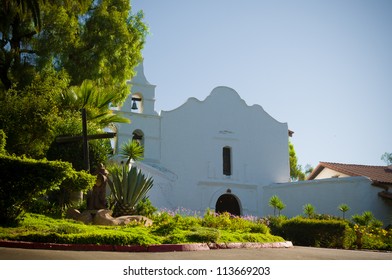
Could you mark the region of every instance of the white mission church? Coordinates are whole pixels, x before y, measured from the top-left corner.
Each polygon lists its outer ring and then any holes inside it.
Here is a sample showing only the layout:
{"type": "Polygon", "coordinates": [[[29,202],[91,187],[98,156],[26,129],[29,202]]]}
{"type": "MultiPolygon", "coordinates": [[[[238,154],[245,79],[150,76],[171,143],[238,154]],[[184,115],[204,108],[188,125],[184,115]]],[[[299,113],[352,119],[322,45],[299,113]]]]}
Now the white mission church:
{"type": "Polygon", "coordinates": [[[143,63],[136,68],[137,74],[131,82],[132,86],[131,93],[119,111],[131,120],[131,124],[116,124],[117,136],[115,145],[117,149],[130,139],[138,140],[144,147],[144,160],[137,163],[145,174],[154,178],[154,185],[148,195],[154,206],[158,208],[175,209],[181,207],[203,213],[208,208],[220,212],[226,211],[236,215],[266,216],[272,214],[273,210],[267,205],[271,196],[278,195],[287,206],[281,214],[293,216],[302,214],[302,206],[307,203],[314,205],[317,212],[338,215],[337,205],[347,203],[353,211],[348,215],[369,210],[386,223],[391,223],[392,215],[392,207],[391,200],[385,199],[377,195],[381,190],[371,185],[368,179],[361,177],[359,181],[345,179],[326,179],[335,181],[326,185],[310,181],[290,183],[288,145],[288,138],[290,133],[287,123],[282,123],[274,119],[258,105],[248,106],[235,90],[227,87],[216,87],[206,99],[201,101],[195,98],[190,98],[181,106],[173,110],[157,113],[154,108],[155,98],[155,85],[150,84],[144,74],[143,63]]]}

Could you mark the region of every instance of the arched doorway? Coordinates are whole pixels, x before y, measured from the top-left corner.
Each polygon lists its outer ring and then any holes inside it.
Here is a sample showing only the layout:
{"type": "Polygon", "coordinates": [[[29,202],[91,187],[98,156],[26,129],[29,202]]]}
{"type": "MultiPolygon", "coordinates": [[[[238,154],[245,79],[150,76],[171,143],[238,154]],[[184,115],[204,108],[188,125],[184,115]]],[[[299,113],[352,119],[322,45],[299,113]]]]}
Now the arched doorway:
{"type": "Polygon", "coordinates": [[[219,197],[216,203],[215,210],[218,213],[222,213],[227,212],[231,214],[236,216],[240,216],[241,215],[240,206],[238,200],[234,195],[227,193],[228,194],[224,194],[219,197]]]}

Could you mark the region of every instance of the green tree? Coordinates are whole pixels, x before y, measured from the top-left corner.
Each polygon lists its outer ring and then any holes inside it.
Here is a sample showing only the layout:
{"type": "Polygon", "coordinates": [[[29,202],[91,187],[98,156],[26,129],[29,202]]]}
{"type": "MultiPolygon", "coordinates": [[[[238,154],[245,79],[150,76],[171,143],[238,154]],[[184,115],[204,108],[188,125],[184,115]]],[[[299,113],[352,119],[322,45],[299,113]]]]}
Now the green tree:
{"type": "Polygon", "coordinates": [[[285,207],[285,205],[280,199],[277,195],[275,195],[271,197],[269,201],[269,206],[271,206],[274,210],[274,216],[276,216],[276,209],[280,210],[279,211],[279,216],[282,209],[283,210],[285,207]]]}
{"type": "Polygon", "coordinates": [[[338,210],[342,212],[342,218],[345,219],[345,213],[350,210],[349,206],[346,204],[342,204],[338,206],[338,210]]]}
{"type": "Polygon", "coordinates": [[[78,112],[85,107],[87,114],[87,120],[94,123],[100,127],[104,128],[115,122],[130,123],[129,119],[113,112],[109,107],[112,104],[116,102],[117,98],[116,93],[104,91],[91,80],[84,80],[80,87],[71,87],[68,91],[64,92],[59,96],[60,106],[61,110],[78,112]]]}
{"type": "Polygon", "coordinates": [[[311,204],[307,203],[309,204],[305,204],[303,207],[304,214],[309,218],[312,218],[315,214],[315,207],[311,204]]]}
{"type": "Polygon", "coordinates": [[[55,0],[22,0],[16,1],[2,0],[2,13],[0,19],[0,32],[2,36],[0,48],[0,87],[8,91],[15,82],[20,89],[29,84],[37,72],[49,65],[53,65],[56,70],[65,70],[70,76],[70,85],[81,85],[83,81],[87,79],[99,81],[99,86],[107,91],[116,92],[118,102],[123,101],[129,92],[126,80],[133,76],[133,69],[141,61],[141,51],[143,47],[147,28],[143,21],[143,13],[132,14],[129,0],[71,0],[67,1],[55,0]]]}
{"type": "Polygon", "coordinates": [[[289,154],[290,172],[290,176],[293,181],[301,181],[305,179],[305,175],[303,171],[302,173],[302,169],[301,165],[298,164],[298,161],[294,147],[294,146],[290,141],[289,144],[289,154]]]}
{"type": "Polygon", "coordinates": [[[0,155],[2,154],[6,154],[5,145],[6,147],[6,137],[7,139],[6,135],[2,129],[0,129],[0,155]]]}
{"type": "Polygon", "coordinates": [[[309,164],[308,163],[305,167],[305,177],[307,177],[313,172],[314,168],[309,164]]]}
{"type": "Polygon", "coordinates": [[[124,143],[121,147],[120,154],[121,154],[123,158],[127,159],[126,165],[128,165],[131,161],[132,160],[138,161],[143,159],[144,149],[144,147],[140,145],[137,141],[133,140],[129,140],[128,142],[124,143]]]}
{"type": "Polygon", "coordinates": [[[0,32],[2,36],[0,43],[0,128],[4,130],[8,138],[6,149],[11,153],[38,158],[42,158],[57,135],[80,135],[81,131],[74,130],[81,123],[79,109],[87,108],[90,131],[97,132],[110,123],[127,120],[109,110],[109,104],[119,103],[130,93],[125,81],[132,77],[134,68],[141,59],[141,52],[147,30],[142,13],[132,14],[128,0],[71,0],[67,1],[55,0],[0,0],[2,4],[0,23],[0,32]]]}
{"type": "Polygon", "coordinates": [[[278,203],[276,207],[278,210],[278,214],[280,217],[281,213],[281,212],[286,206],[281,200],[280,203],[278,203]]]}
{"type": "Polygon", "coordinates": [[[391,165],[392,163],[392,153],[388,153],[386,152],[382,155],[381,159],[385,162],[386,162],[387,165],[391,165]]]}
{"type": "Polygon", "coordinates": [[[32,83],[23,90],[13,89],[8,90],[0,101],[0,128],[3,129],[7,137],[6,149],[10,154],[23,155],[35,158],[43,158],[50,144],[54,139],[55,136],[54,127],[60,120],[58,107],[54,96],[68,87],[68,83],[66,78],[62,72],[57,73],[49,70],[43,72],[34,79],[32,83]]]}
{"type": "MultiPolygon", "coordinates": [[[[115,94],[103,91],[98,87],[96,87],[93,81],[85,80],[79,88],[75,86],[66,91],[64,91],[58,96],[61,119],[56,125],[54,133],[58,136],[74,136],[81,135],[82,129],[82,123],[80,111],[83,107],[87,111],[88,133],[93,134],[104,133],[103,129],[115,122],[125,122],[130,123],[129,119],[113,113],[113,111],[109,109],[110,105],[116,98],[115,94]]],[[[54,160],[59,159],[71,162],[76,170],[81,170],[83,167],[83,146],[81,141],[76,141],[67,143],[57,143],[53,142],[48,152],[48,158],[54,160]]],[[[100,163],[106,162],[108,155],[112,153],[110,141],[106,139],[89,141],[89,148],[90,162],[92,170],[96,169],[100,163]]]]}

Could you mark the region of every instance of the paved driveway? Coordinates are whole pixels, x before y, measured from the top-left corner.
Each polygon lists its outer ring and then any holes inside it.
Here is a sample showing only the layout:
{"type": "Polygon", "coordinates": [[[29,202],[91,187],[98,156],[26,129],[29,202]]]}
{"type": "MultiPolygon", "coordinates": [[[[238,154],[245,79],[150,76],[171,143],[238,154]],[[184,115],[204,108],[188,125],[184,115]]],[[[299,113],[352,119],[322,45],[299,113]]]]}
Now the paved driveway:
{"type": "Polygon", "coordinates": [[[196,251],[174,252],[152,253],[107,252],[97,251],[69,251],[8,248],[0,247],[0,260],[392,260],[392,252],[359,251],[317,248],[295,246],[291,248],[274,248],[252,249],[226,249],[203,251],[196,251]]]}

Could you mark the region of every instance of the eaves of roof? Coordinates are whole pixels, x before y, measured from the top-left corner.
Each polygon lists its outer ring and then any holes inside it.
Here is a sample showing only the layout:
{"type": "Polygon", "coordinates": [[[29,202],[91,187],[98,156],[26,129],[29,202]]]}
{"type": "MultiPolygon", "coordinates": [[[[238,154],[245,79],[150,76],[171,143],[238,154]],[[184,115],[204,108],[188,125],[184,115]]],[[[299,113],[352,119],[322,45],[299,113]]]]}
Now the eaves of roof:
{"type": "Polygon", "coordinates": [[[320,162],[319,164],[308,177],[308,180],[312,180],[316,178],[321,172],[324,168],[328,168],[347,175],[350,176],[363,176],[369,178],[373,183],[378,184],[392,184],[392,166],[372,166],[366,165],[348,164],[325,162],[320,162]]]}

